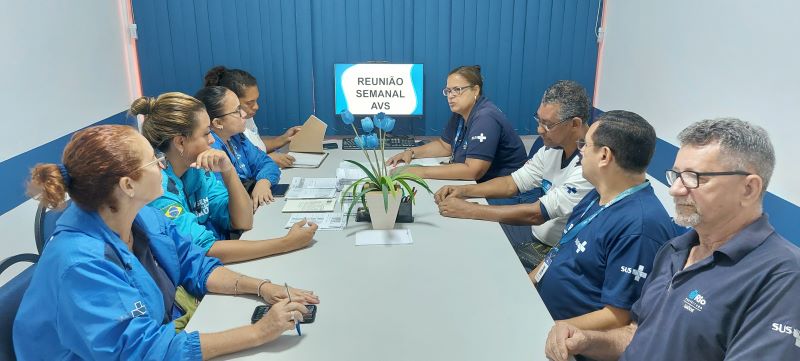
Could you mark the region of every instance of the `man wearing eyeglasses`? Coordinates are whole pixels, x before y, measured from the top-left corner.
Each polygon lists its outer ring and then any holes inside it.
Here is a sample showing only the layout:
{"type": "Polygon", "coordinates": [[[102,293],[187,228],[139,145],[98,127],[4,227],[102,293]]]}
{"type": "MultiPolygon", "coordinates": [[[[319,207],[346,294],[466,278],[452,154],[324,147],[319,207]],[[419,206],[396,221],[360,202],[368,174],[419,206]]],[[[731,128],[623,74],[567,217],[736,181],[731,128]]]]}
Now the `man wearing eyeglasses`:
{"type": "Polygon", "coordinates": [[[606,332],[589,331],[564,323],[557,323],[551,331],[546,346],[546,355],[553,360],[566,360],[569,354],[580,354],[597,359],[652,360],[800,360],[800,249],[775,232],[763,210],[763,198],[775,164],[774,149],[764,128],[736,119],[727,118],[701,121],[686,128],[678,135],[681,145],[672,169],[667,171],[667,179],[676,207],[675,221],[682,225],[692,226],[693,230],[670,241],[659,251],[640,298],[631,309],[632,324],[606,332]]]}
{"type": "Polygon", "coordinates": [[[620,327],[630,322],[630,309],[639,297],[643,286],[652,271],[652,263],[659,248],[670,239],[677,235],[677,229],[646,177],[646,171],[655,149],[656,139],[655,130],[646,120],[633,112],[617,110],[604,113],[592,124],[584,140],[578,141],[584,177],[595,186],[574,208],[560,239],[541,264],[529,275],[535,284],[541,298],[554,320],[565,322],[575,327],[596,330],[620,327]]]}
{"type": "Polygon", "coordinates": [[[558,241],[573,208],[593,187],[583,176],[576,141],[583,138],[588,128],[588,121],[591,105],[585,89],[577,82],[561,80],[550,86],[545,92],[537,112],[538,131],[545,145],[520,168],[508,176],[496,178],[485,183],[461,186],[446,186],[437,191],[435,198],[441,215],[447,217],[480,219],[516,225],[531,225],[533,239],[509,239],[524,267],[529,271],[538,265],[553,245],[558,241]],[[484,205],[468,202],[463,198],[508,198],[541,186],[544,193],[537,202],[511,205],[484,205]]]}

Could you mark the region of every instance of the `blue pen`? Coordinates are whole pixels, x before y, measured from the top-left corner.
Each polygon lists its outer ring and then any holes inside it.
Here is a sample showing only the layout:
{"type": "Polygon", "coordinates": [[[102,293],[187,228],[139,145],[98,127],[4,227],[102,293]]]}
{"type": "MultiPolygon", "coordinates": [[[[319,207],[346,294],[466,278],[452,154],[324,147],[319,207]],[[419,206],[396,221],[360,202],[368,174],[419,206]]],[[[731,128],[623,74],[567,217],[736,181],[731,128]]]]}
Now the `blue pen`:
{"type": "MultiPolygon", "coordinates": [[[[300,324],[295,318],[293,311],[292,312],[292,318],[295,323],[295,325],[298,336],[301,336],[300,324]]],[[[289,301],[290,303],[292,302],[289,290],[288,285],[287,283],[284,283],[289,301]]]]}

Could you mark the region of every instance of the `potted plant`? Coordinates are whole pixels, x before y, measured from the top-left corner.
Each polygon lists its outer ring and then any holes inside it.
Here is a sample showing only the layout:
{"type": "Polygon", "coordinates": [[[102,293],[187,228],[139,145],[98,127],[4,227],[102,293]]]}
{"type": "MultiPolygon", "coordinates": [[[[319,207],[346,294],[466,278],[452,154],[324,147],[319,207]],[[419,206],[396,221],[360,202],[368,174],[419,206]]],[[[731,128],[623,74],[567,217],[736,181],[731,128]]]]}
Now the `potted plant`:
{"type": "Polygon", "coordinates": [[[347,211],[345,216],[349,216],[359,198],[369,211],[373,229],[393,229],[403,195],[407,193],[409,201],[414,204],[416,195],[411,185],[413,183],[432,193],[425,180],[416,175],[402,171],[405,167],[396,169],[390,172],[385,163],[384,150],[386,133],[393,129],[395,120],[382,112],[375,115],[374,120],[369,117],[361,118],[361,126],[364,134],[359,134],[354,123],[356,118],[346,109],[341,114],[344,123],[352,126],[355,133],[354,142],[364,153],[369,163],[367,166],[352,160],[344,160],[360,168],[367,176],[357,180],[346,188],[341,195],[342,201],[348,194],[353,197],[353,201],[347,211]],[[374,157],[370,157],[368,150],[372,151],[374,157]]]}

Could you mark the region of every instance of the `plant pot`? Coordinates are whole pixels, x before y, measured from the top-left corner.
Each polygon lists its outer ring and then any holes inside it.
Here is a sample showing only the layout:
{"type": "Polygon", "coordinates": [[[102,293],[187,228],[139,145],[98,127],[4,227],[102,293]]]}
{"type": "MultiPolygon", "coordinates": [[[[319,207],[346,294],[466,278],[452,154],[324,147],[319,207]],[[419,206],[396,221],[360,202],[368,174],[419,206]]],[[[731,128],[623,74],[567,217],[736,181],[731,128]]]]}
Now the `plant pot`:
{"type": "Polygon", "coordinates": [[[365,194],[366,205],[369,210],[370,217],[373,229],[380,230],[394,229],[401,200],[402,192],[398,192],[394,195],[391,193],[388,194],[388,207],[384,208],[384,202],[383,193],[380,191],[372,191],[365,194]]]}

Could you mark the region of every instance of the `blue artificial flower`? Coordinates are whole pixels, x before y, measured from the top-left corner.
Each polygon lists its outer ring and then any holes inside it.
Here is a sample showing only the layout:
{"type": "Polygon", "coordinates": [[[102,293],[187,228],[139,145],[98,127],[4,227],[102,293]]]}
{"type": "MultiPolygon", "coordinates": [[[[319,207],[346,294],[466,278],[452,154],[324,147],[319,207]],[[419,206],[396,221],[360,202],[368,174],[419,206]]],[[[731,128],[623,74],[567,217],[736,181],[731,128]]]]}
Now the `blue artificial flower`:
{"type": "Polygon", "coordinates": [[[377,114],[376,114],[373,121],[375,126],[380,129],[384,129],[385,112],[381,112],[377,114]]]}
{"type": "Polygon", "coordinates": [[[363,135],[359,135],[354,137],[354,142],[360,149],[364,149],[365,147],[365,136],[363,135]]]}
{"type": "Polygon", "coordinates": [[[369,149],[374,149],[378,148],[378,144],[379,144],[377,135],[373,133],[371,133],[365,137],[366,147],[369,149]]]}
{"type": "Polygon", "coordinates": [[[345,124],[350,125],[355,121],[355,119],[353,115],[349,110],[346,109],[341,112],[341,116],[342,120],[345,124]]]}
{"type": "Polygon", "coordinates": [[[370,117],[366,117],[361,120],[361,125],[363,132],[367,133],[371,132],[374,128],[374,126],[373,122],[370,117]]]}
{"type": "Polygon", "coordinates": [[[383,131],[386,132],[391,132],[393,129],[395,125],[395,119],[391,117],[386,117],[383,122],[383,131]]]}

